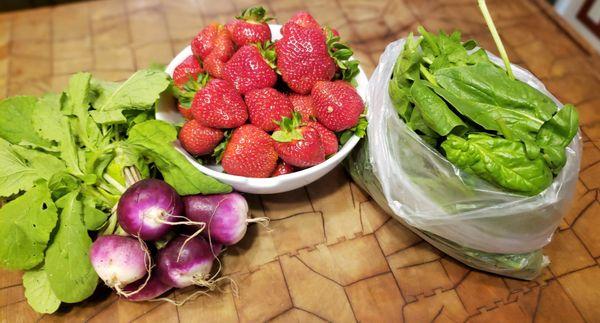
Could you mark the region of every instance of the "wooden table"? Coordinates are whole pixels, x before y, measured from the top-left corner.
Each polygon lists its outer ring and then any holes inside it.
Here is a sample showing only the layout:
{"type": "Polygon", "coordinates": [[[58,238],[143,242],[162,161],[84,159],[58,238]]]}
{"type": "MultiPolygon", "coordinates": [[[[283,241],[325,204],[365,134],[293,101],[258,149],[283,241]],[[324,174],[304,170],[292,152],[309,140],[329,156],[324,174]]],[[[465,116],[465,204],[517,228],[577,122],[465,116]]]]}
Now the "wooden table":
{"type": "MultiPolygon", "coordinates": [[[[544,321],[571,322],[600,320],[600,208],[598,194],[600,178],[600,57],[565,26],[542,1],[494,0],[489,5],[507,46],[510,59],[534,72],[560,100],[576,104],[580,112],[584,146],[584,153],[575,201],[546,251],[553,262],[536,281],[526,282],[473,271],[432,248],[388,216],[354,184],[340,167],[309,187],[283,194],[249,197],[254,215],[271,217],[271,232],[255,225],[243,242],[228,251],[224,259],[225,272],[236,280],[239,287],[239,298],[227,293],[216,293],[178,307],[162,302],[132,303],[121,300],[101,287],[95,297],[81,304],[64,306],[54,315],[38,315],[31,310],[24,299],[20,273],[0,272],[0,322],[87,320],[99,322],[132,321],[164,322],[313,321],[496,321],[544,321]]],[[[153,62],[167,63],[201,27],[211,21],[224,22],[245,7],[254,4],[254,0],[185,1],[134,0],[86,2],[0,15],[0,97],[21,94],[39,94],[62,89],[71,73],[87,69],[100,78],[120,80],[153,62]]],[[[458,28],[494,52],[494,46],[473,0],[303,1],[297,0],[267,1],[263,4],[283,22],[298,10],[309,10],[320,22],[337,28],[355,49],[366,71],[370,74],[386,44],[413,31],[421,24],[430,30],[458,28]]],[[[181,300],[186,293],[178,292],[171,297],[181,300]]]]}

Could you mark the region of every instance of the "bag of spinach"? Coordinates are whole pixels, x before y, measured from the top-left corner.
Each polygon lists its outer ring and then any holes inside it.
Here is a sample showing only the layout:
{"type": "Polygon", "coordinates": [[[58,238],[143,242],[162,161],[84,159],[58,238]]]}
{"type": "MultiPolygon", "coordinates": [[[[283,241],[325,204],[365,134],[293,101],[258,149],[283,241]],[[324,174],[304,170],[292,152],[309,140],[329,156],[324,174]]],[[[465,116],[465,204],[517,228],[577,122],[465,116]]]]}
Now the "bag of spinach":
{"type": "Polygon", "coordinates": [[[571,199],[577,179],[581,154],[577,112],[572,105],[562,106],[531,73],[509,62],[484,3],[479,2],[503,59],[479,49],[473,41],[461,42],[459,33],[434,35],[419,27],[420,37],[408,37],[389,44],[370,80],[367,138],[349,157],[347,166],[352,176],[383,208],[434,246],[460,261],[477,269],[523,279],[534,279],[549,262],[540,249],[549,243],[571,199]]]}

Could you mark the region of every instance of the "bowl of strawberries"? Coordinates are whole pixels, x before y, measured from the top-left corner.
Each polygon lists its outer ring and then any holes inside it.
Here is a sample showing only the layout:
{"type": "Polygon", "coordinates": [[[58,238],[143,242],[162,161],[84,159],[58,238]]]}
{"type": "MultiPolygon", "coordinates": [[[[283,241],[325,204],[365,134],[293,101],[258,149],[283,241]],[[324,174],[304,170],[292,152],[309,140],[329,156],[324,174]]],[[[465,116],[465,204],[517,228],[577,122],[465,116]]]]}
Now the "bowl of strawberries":
{"type": "Polygon", "coordinates": [[[365,105],[368,89],[368,80],[350,48],[340,40],[339,32],[319,24],[308,12],[299,12],[283,25],[269,24],[270,19],[262,7],[251,7],[224,25],[214,23],[204,27],[192,41],[169,64],[166,71],[173,79],[173,95],[164,95],[159,102],[156,115],[158,119],[182,126],[175,146],[198,170],[232,186],[239,191],[257,194],[279,193],[295,189],[313,182],[333,169],[347,156],[364,134],[366,128],[365,105]]]}

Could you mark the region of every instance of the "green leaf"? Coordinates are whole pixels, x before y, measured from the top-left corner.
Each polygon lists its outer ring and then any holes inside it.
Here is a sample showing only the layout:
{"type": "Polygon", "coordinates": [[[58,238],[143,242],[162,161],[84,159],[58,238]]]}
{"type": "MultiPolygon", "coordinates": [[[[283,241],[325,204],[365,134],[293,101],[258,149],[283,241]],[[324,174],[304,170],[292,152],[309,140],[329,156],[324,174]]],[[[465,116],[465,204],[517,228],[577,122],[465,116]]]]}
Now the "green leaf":
{"type": "Polygon", "coordinates": [[[231,187],[216,180],[202,173],[193,166],[180,152],[175,149],[173,143],[177,138],[177,131],[173,126],[165,122],[156,120],[151,120],[136,125],[131,128],[129,134],[128,143],[138,148],[141,154],[153,162],[162,174],[165,181],[175,188],[180,195],[208,194],[226,193],[231,191],[231,187]]]}
{"type": "Polygon", "coordinates": [[[118,109],[116,110],[112,110],[102,111],[96,110],[90,111],[90,115],[95,122],[99,124],[110,124],[125,123],[128,121],[123,114],[123,109],[118,109]]]}
{"type": "Polygon", "coordinates": [[[101,139],[101,134],[96,124],[90,117],[88,112],[93,92],[90,85],[91,74],[81,72],[71,76],[66,92],[66,99],[63,105],[63,112],[67,115],[73,116],[75,121],[71,124],[72,128],[71,130],[87,148],[93,148],[98,146],[101,139]]]}
{"type": "Polygon", "coordinates": [[[7,98],[0,101],[0,137],[13,144],[19,144],[23,142],[29,143],[41,147],[50,147],[51,143],[40,136],[34,129],[32,121],[36,113],[36,106],[37,98],[29,96],[14,96],[16,97],[7,98]]]}
{"type": "Polygon", "coordinates": [[[116,85],[113,83],[99,83],[101,90],[97,99],[94,103],[94,108],[101,111],[114,110],[137,109],[143,110],[150,109],[159,98],[160,94],[168,87],[170,83],[168,75],[164,72],[153,69],[146,69],[138,71],[121,84],[116,85]]]}
{"type": "Polygon", "coordinates": [[[225,131],[224,135],[224,139],[214,148],[212,155],[215,159],[216,163],[220,163],[223,157],[223,155],[231,137],[232,131],[227,130],[229,131],[225,131]]]}
{"type": "Polygon", "coordinates": [[[102,211],[97,208],[98,206],[96,202],[94,197],[90,195],[84,195],[83,200],[83,218],[86,229],[92,231],[97,231],[104,225],[109,215],[102,211]]]}
{"type": "Polygon", "coordinates": [[[498,137],[494,137],[481,133],[469,135],[467,140],[454,135],[449,135],[441,145],[446,154],[448,160],[465,171],[476,175],[496,185],[511,191],[527,195],[535,195],[547,188],[552,182],[553,178],[552,173],[541,157],[532,160],[527,157],[523,143],[498,137]]]}
{"type": "Polygon", "coordinates": [[[66,303],[73,303],[82,301],[92,295],[98,282],[98,277],[91,264],[89,257],[89,251],[92,241],[83,222],[83,207],[82,202],[78,200],[79,192],[75,191],[66,195],[55,203],[61,210],[56,232],[46,252],[45,267],[50,285],[57,298],[66,303]]]}
{"type": "Polygon", "coordinates": [[[61,303],[52,290],[48,279],[47,274],[43,268],[27,271],[23,274],[23,284],[25,291],[25,296],[29,305],[38,313],[54,313],[59,307],[61,303]]]}
{"type": "Polygon", "coordinates": [[[435,72],[435,77],[441,88],[437,87],[433,88],[435,92],[447,101],[460,113],[481,126],[487,130],[497,131],[510,139],[535,142],[535,135],[545,121],[549,120],[555,112],[557,108],[553,101],[544,94],[523,82],[511,79],[498,67],[489,63],[480,63],[473,65],[446,68],[435,72]]]}
{"type": "Polygon", "coordinates": [[[70,172],[77,175],[83,174],[79,167],[78,148],[75,143],[69,120],[61,111],[62,103],[66,97],[62,95],[47,95],[42,97],[38,102],[36,108],[36,113],[33,118],[33,125],[37,132],[45,139],[56,142],[58,145],[61,158],[65,163],[70,172]]]}
{"type": "Polygon", "coordinates": [[[579,125],[579,119],[578,114],[574,106],[570,105],[566,105],[549,120],[543,124],[537,135],[536,142],[541,148],[543,152],[543,156],[555,173],[556,173],[565,165],[566,161],[565,147],[570,143],[573,138],[577,133],[579,125]]]}
{"type": "Polygon", "coordinates": [[[27,190],[32,187],[37,180],[42,179],[48,179],[55,173],[60,172],[65,170],[65,164],[59,159],[49,154],[24,148],[16,145],[12,145],[0,138],[0,196],[7,197],[17,193],[22,190],[27,190]]]}
{"type": "Polygon", "coordinates": [[[445,136],[452,132],[458,134],[464,133],[467,129],[466,124],[453,112],[450,109],[442,99],[435,94],[435,92],[425,85],[424,81],[416,80],[411,87],[410,95],[414,103],[418,108],[422,114],[423,120],[427,126],[441,136],[445,136]]]}
{"type": "Polygon", "coordinates": [[[57,210],[51,198],[47,185],[40,183],[21,196],[3,206],[0,210],[0,267],[8,269],[17,269],[21,270],[33,268],[42,262],[44,258],[44,252],[57,221],[57,210]]]}

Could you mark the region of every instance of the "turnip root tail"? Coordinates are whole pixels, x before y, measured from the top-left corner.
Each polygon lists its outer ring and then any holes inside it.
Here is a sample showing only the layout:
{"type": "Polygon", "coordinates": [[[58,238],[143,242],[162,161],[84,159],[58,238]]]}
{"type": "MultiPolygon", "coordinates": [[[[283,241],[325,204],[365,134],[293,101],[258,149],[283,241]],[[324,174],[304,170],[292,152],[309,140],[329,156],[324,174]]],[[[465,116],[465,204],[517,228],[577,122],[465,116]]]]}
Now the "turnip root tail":
{"type": "Polygon", "coordinates": [[[151,274],[153,266],[150,252],[145,242],[138,236],[137,237],[141,247],[145,250],[145,263],[147,274],[146,278],[143,284],[140,285],[136,290],[129,292],[123,291],[121,284],[115,284],[114,288],[117,294],[127,298],[132,296],[136,294],[142,290],[146,286],[150,280],[152,274],[151,274]]]}
{"type": "Polygon", "coordinates": [[[168,221],[161,218],[157,222],[173,225],[184,225],[197,226],[198,228],[194,233],[187,238],[180,249],[178,254],[177,261],[179,261],[181,255],[181,251],[189,241],[199,235],[206,227],[206,223],[203,222],[193,221],[188,218],[184,216],[175,215],[169,214],[165,214],[169,217],[185,220],[176,222],[172,221],[168,221]]]}
{"type": "Polygon", "coordinates": [[[249,218],[245,221],[248,223],[257,223],[261,225],[266,228],[269,232],[273,230],[269,228],[270,218],[266,217],[257,217],[255,218],[249,218]]]}

